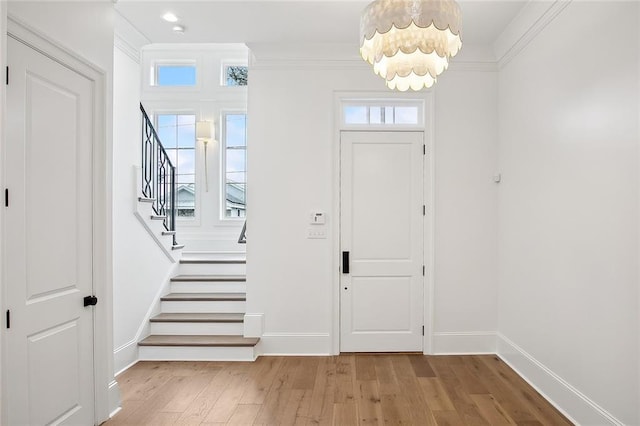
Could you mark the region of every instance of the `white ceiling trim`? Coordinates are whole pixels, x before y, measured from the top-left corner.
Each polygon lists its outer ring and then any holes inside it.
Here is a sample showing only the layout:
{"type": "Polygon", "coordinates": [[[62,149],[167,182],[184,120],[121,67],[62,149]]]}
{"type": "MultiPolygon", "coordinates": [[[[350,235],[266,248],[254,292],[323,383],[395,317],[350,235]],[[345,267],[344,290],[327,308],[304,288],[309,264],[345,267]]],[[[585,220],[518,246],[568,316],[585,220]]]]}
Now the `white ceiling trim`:
{"type": "Polygon", "coordinates": [[[494,50],[496,54],[498,69],[502,69],[518,55],[539,34],[574,0],[556,0],[552,2],[541,2],[530,0],[521,11],[505,29],[494,44],[494,50]]]}
{"type": "Polygon", "coordinates": [[[114,46],[120,50],[132,59],[139,64],[141,61],[141,49],[144,46],[152,42],[134,26],[123,16],[116,10],[115,18],[114,33],[114,46]]]}

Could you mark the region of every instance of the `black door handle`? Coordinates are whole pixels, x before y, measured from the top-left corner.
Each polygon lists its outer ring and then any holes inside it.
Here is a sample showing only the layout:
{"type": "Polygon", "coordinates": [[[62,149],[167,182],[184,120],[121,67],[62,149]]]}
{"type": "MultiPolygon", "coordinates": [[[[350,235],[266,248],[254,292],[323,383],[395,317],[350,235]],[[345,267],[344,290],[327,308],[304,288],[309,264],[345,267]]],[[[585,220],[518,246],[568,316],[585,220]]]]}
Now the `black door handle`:
{"type": "Polygon", "coordinates": [[[84,307],[88,306],[92,306],[96,305],[98,301],[97,297],[93,296],[87,296],[85,297],[84,298],[84,307]]]}
{"type": "Polygon", "coordinates": [[[342,254],[342,270],[343,274],[349,274],[349,251],[343,251],[342,254]]]}

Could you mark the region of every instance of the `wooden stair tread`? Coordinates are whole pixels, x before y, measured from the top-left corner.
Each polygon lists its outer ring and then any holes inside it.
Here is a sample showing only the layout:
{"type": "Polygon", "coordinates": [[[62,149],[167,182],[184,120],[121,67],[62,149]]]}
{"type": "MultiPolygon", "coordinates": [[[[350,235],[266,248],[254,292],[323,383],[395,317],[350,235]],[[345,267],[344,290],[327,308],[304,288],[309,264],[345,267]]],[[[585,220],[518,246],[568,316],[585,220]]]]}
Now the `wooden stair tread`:
{"type": "Polygon", "coordinates": [[[240,323],[244,322],[244,313],[162,313],[150,319],[151,322],[160,322],[165,323],[170,322],[181,323],[240,323]]]}
{"type": "Polygon", "coordinates": [[[228,336],[204,335],[151,335],[138,343],[139,346],[186,346],[209,347],[254,347],[258,342],[260,338],[246,338],[242,336],[236,336],[232,335],[228,336]]]}
{"type": "Polygon", "coordinates": [[[181,259],[180,262],[182,264],[246,264],[246,259],[181,259]]]}
{"type": "Polygon", "coordinates": [[[246,301],[246,293],[171,293],[162,297],[160,301],[246,301]]]}
{"type": "Polygon", "coordinates": [[[246,276],[236,275],[232,275],[226,276],[222,275],[179,275],[171,278],[171,282],[191,282],[195,281],[202,282],[246,282],[246,276]]]}

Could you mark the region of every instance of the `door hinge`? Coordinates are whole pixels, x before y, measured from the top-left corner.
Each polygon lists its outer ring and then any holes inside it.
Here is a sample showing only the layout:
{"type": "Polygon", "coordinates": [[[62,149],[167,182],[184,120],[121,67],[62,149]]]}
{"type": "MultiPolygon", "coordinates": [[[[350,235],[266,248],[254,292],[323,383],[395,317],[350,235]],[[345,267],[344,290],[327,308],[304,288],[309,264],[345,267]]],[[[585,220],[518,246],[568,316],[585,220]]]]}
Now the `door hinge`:
{"type": "Polygon", "coordinates": [[[426,274],[426,267],[427,266],[423,265],[422,272],[423,276],[427,275],[426,274]]]}
{"type": "Polygon", "coordinates": [[[7,329],[10,329],[11,323],[11,319],[10,310],[7,310],[6,313],[6,325],[7,329]]]}
{"type": "Polygon", "coordinates": [[[423,155],[426,155],[426,146],[427,145],[423,144],[423,155]]]}
{"type": "Polygon", "coordinates": [[[9,85],[9,66],[6,66],[6,85],[9,85]]]}
{"type": "Polygon", "coordinates": [[[425,327],[423,324],[422,329],[422,334],[424,337],[425,333],[425,327]]]}
{"type": "Polygon", "coordinates": [[[9,191],[6,187],[5,192],[5,207],[8,207],[9,205],[9,191]]]}
{"type": "Polygon", "coordinates": [[[426,216],[426,205],[423,205],[423,216],[426,216]]]}

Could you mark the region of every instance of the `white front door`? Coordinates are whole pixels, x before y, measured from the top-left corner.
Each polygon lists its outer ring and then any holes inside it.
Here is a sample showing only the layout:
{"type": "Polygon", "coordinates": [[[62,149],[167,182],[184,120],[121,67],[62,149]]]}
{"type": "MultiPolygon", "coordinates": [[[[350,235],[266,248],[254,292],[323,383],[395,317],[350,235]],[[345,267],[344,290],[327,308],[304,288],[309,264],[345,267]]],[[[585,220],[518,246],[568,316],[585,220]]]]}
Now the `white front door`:
{"type": "Polygon", "coordinates": [[[7,404],[4,408],[9,425],[34,425],[57,424],[84,425],[94,424],[93,333],[93,307],[84,307],[83,298],[92,294],[92,194],[93,86],[90,80],[9,36],[8,41],[8,62],[10,69],[10,81],[7,90],[7,145],[3,163],[9,195],[4,224],[4,265],[9,326],[6,330],[5,395],[7,404]]]}
{"type": "Polygon", "coordinates": [[[423,278],[423,132],[341,132],[341,249],[342,253],[341,284],[341,352],[391,352],[423,350],[424,299],[423,278]]]}

